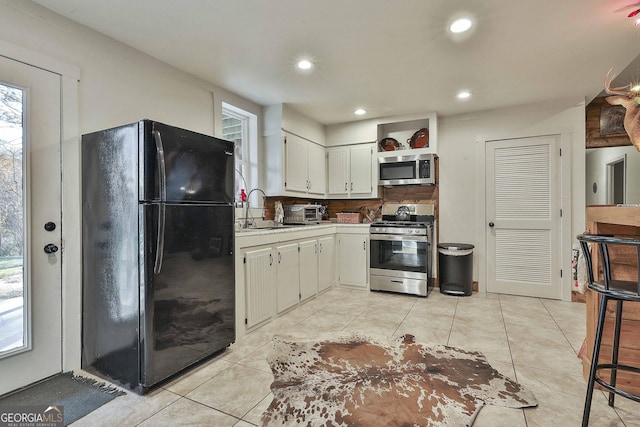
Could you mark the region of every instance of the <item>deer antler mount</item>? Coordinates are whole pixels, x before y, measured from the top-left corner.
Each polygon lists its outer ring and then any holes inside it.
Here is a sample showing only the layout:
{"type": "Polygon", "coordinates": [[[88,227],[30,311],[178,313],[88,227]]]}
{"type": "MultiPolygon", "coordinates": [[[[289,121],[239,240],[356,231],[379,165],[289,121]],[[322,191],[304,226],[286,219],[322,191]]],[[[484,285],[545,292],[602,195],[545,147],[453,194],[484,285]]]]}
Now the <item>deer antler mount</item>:
{"type": "Polygon", "coordinates": [[[610,96],[605,98],[608,103],[612,105],[620,105],[624,107],[626,111],[623,124],[626,131],[633,145],[640,151],[640,85],[635,86],[631,84],[619,87],[610,87],[617,74],[612,74],[612,69],[610,69],[605,79],[604,89],[610,96]]]}

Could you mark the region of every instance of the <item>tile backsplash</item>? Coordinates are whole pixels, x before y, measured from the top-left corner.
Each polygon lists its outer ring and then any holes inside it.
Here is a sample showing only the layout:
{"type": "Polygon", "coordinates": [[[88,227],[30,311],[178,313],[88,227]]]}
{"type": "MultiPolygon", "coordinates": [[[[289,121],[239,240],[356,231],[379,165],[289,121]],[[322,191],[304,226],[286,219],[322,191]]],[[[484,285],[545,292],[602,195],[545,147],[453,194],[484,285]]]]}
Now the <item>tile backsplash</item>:
{"type": "Polygon", "coordinates": [[[380,198],[368,199],[312,199],[289,197],[267,197],[265,204],[265,219],[273,219],[274,215],[274,211],[275,201],[281,201],[283,205],[300,204],[319,204],[327,207],[329,218],[336,218],[336,213],[343,212],[359,212],[361,222],[368,209],[374,211],[386,202],[400,203],[404,202],[409,203],[430,203],[435,205],[435,215],[438,219],[438,186],[419,186],[411,185],[409,186],[379,187],[380,198]]]}

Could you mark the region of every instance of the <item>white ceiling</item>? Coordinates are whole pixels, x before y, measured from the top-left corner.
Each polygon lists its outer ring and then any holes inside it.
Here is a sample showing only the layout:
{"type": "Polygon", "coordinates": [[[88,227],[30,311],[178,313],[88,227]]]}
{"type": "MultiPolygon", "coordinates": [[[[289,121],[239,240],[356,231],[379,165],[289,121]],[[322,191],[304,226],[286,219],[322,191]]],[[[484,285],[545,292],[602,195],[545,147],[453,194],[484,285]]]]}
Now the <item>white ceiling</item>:
{"type": "MultiPolygon", "coordinates": [[[[588,102],[600,92],[608,69],[620,72],[640,54],[640,31],[627,16],[629,10],[620,10],[635,0],[274,0],[33,0],[39,4],[200,78],[215,84],[262,105],[285,103],[325,125],[359,119],[434,111],[443,116],[569,97],[584,97],[588,102]],[[469,36],[454,39],[446,30],[450,19],[467,12],[478,22],[469,36]],[[297,73],[293,64],[301,57],[311,58],[317,66],[311,73],[297,73]],[[460,88],[470,90],[474,96],[466,102],[456,101],[455,95],[460,88]],[[352,115],[357,107],[365,108],[369,113],[361,118],[352,115]]],[[[640,64],[630,70],[640,76],[640,64]]]]}

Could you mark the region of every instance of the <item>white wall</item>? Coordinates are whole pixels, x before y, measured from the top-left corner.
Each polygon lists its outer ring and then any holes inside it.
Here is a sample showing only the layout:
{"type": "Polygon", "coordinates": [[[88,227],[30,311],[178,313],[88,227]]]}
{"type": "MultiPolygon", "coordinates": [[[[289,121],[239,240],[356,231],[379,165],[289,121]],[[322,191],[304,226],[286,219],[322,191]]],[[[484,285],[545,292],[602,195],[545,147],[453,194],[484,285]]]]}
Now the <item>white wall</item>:
{"type": "Polygon", "coordinates": [[[0,36],[5,40],[38,52],[43,52],[80,68],[79,103],[81,134],[148,118],[207,134],[213,135],[213,99],[211,91],[195,84],[196,80],[143,54],[76,24],[28,1],[10,1],[2,5],[0,36]]]}
{"type": "Polygon", "coordinates": [[[625,200],[627,204],[640,204],[640,154],[634,146],[624,146],[620,147],[613,147],[589,149],[586,155],[586,205],[599,205],[606,204],[607,186],[607,163],[626,155],[626,183],[625,200]],[[596,185],[596,191],[594,191],[594,182],[596,185]]]}
{"type": "MultiPolygon", "coordinates": [[[[41,52],[78,68],[80,72],[78,107],[79,115],[77,135],[100,129],[148,118],[211,135],[220,127],[216,118],[222,102],[227,102],[258,115],[262,112],[260,107],[233,94],[179,71],[135,50],[76,24],[26,0],[5,0],[0,3],[0,39],[36,52],[41,52]]],[[[572,154],[573,224],[572,236],[584,229],[584,103],[575,100],[529,106],[444,118],[440,120],[439,138],[441,163],[440,176],[440,241],[458,241],[475,243],[475,216],[479,214],[475,191],[475,145],[478,138],[542,127],[570,126],[573,130],[575,150],[572,154]]],[[[79,299],[81,282],[79,250],[80,244],[80,219],[79,143],[77,139],[64,142],[65,159],[64,172],[75,171],[71,176],[64,177],[64,206],[76,211],[65,213],[65,218],[75,218],[76,222],[64,223],[65,255],[64,263],[72,267],[64,272],[62,292],[75,297],[73,305],[65,307],[65,319],[80,319],[79,299]]],[[[65,370],[80,367],[80,346],[79,323],[72,325],[65,324],[65,370]]],[[[482,247],[475,250],[482,256],[482,247]]]]}
{"type": "Polygon", "coordinates": [[[583,99],[567,99],[470,114],[439,118],[439,146],[440,168],[439,176],[440,242],[464,242],[476,245],[474,252],[474,280],[478,280],[479,262],[485,262],[485,249],[477,239],[478,216],[484,217],[477,191],[476,180],[478,179],[477,144],[486,139],[521,135],[526,136],[532,132],[537,131],[569,129],[572,133],[571,172],[571,231],[572,239],[584,229],[585,215],[585,185],[584,181],[585,169],[585,104],[583,99]]]}
{"type": "Polygon", "coordinates": [[[80,326],[81,310],[80,303],[81,285],[80,190],[79,135],[89,132],[148,118],[214,136],[217,122],[213,114],[219,114],[221,102],[227,102],[259,115],[261,107],[201,80],[195,78],[122,44],[74,23],[27,0],[5,0],[0,3],[0,40],[49,56],[79,69],[77,129],[65,132],[76,136],[63,142],[63,208],[65,221],[63,225],[63,284],[64,370],[80,368],[80,326]]]}

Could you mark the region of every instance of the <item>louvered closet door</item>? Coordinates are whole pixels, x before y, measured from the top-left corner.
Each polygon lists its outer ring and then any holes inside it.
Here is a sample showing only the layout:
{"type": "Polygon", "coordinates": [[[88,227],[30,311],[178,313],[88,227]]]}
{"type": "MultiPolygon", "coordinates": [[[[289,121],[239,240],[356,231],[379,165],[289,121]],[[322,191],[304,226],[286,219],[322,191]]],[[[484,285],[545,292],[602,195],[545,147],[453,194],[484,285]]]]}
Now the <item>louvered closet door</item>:
{"type": "Polygon", "coordinates": [[[549,135],[487,142],[486,151],[487,243],[487,292],[561,299],[560,252],[560,190],[559,157],[560,135],[549,135]]]}

